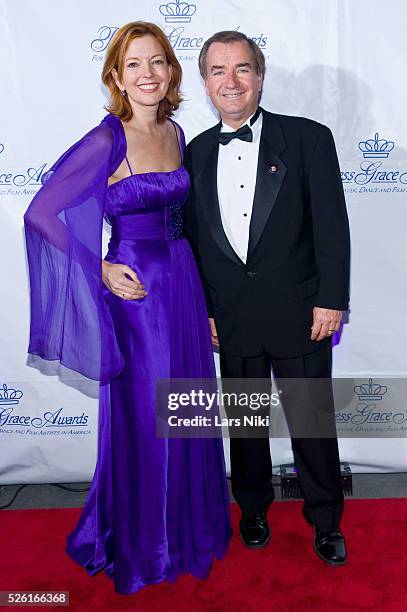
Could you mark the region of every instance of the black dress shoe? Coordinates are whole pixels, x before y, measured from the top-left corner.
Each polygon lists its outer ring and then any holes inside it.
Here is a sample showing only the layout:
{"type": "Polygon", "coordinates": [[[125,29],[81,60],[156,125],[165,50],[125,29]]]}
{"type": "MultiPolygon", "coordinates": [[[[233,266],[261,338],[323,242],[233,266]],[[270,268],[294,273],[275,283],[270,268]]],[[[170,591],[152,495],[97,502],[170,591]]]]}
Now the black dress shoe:
{"type": "Polygon", "coordinates": [[[333,565],[343,565],[347,560],[345,541],[343,534],[338,530],[326,531],[318,529],[314,524],[314,549],[317,555],[328,564],[333,565]]]}
{"type": "Polygon", "coordinates": [[[243,513],[240,523],[240,531],[241,537],[245,545],[250,548],[261,548],[265,546],[270,539],[270,531],[264,511],[263,513],[243,513]]]}

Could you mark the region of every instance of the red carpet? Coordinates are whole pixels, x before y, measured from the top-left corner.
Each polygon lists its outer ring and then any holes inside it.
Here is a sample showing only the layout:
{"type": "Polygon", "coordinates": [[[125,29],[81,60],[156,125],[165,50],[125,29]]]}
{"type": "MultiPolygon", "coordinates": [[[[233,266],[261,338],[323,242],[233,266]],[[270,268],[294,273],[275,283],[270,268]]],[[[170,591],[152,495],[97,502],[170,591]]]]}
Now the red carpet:
{"type": "Polygon", "coordinates": [[[381,499],[377,500],[347,500],[342,526],[348,545],[348,564],[340,567],[327,566],[314,553],[312,547],[312,530],[305,522],[300,512],[301,501],[274,502],[269,513],[269,520],[273,530],[272,539],[267,548],[260,550],[249,550],[243,547],[238,536],[238,509],[233,503],[234,534],[227,558],[215,562],[210,578],[202,581],[184,575],[174,584],[167,583],[148,587],[131,596],[115,594],[112,581],[103,573],[91,578],[64,553],[66,535],[73,527],[79,515],[80,509],[32,510],[9,510],[1,512],[0,545],[0,590],[70,590],[71,610],[95,610],[99,612],[115,610],[140,610],[144,612],[187,609],[191,611],[271,611],[344,610],[407,611],[407,499],[381,499]]]}

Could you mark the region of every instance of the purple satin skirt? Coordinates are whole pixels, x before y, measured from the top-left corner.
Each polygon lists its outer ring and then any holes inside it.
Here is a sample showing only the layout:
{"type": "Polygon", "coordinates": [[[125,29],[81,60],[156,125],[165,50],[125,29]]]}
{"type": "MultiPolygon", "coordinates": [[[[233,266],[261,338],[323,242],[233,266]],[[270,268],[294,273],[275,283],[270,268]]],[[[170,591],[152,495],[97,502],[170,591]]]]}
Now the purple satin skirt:
{"type": "Polygon", "coordinates": [[[113,579],[116,592],[125,594],[134,593],[145,585],[175,580],[179,573],[190,573],[199,578],[207,577],[214,557],[221,558],[226,552],[231,534],[229,505],[222,439],[162,439],[156,438],[155,381],[160,378],[209,378],[215,376],[215,371],[206,308],[199,277],[189,244],[180,235],[176,211],[163,210],[151,213],[118,216],[114,219],[107,260],[114,263],[125,263],[135,271],[149,294],[141,300],[130,301],[119,298],[106,289],[105,295],[114,323],[119,346],[126,366],[111,383],[100,387],[99,410],[98,457],[92,484],[78,522],[68,537],[66,553],[92,575],[102,570],[113,579]]]}

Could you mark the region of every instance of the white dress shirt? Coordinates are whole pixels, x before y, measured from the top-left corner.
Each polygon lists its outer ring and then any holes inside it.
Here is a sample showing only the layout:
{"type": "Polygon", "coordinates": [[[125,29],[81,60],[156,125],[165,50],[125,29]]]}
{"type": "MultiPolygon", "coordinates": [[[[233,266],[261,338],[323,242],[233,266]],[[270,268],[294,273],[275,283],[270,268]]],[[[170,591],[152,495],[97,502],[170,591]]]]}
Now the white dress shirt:
{"type": "MultiPolygon", "coordinates": [[[[224,231],[232,247],[241,260],[246,263],[249,238],[249,230],[252,211],[257,171],[259,147],[263,118],[261,112],[254,124],[250,126],[250,117],[246,123],[251,128],[253,135],[253,142],[248,142],[235,138],[226,145],[219,144],[219,151],[217,173],[217,188],[221,218],[224,231]]],[[[227,132],[236,130],[223,123],[220,131],[227,132]]]]}

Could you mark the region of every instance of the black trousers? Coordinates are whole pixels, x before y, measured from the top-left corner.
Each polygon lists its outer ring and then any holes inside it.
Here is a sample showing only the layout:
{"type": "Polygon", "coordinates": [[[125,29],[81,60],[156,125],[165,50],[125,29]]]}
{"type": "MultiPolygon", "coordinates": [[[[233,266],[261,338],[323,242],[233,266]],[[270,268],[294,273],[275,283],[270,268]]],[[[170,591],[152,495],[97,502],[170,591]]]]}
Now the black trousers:
{"type": "MultiPolygon", "coordinates": [[[[342,513],[344,500],[341,480],[339,456],[335,425],[333,398],[327,396],[325,411],[329,415],[334,433],[331,437],[291,437],[291,443],[300,486],[304,498],[303,513],[306,519],[323,529],[334,529],[338,527],[342,513]]],[[[265,512],[275,496],[272,484],[272,465],[269,442],[269,438],[243,438],[231,437],[230,443],[231,480],[233,495],[243,512],[265,512]]],[[[271,367],[276,379],[291,379],[322,378],[327,379],[330,386],[332,366],[332,348],[330,343],[324,343],[320,350],[297,358],[279,359],[274,358],[265,353],[250,358],[227,355],[220,350],[220,366],[222,378],[256,378],[265,379],[270,378],[271,367]]],[[[289,424],[288,413],[295,414],[296,407],[290,404],[289,399],[282,405],[289,424]]]]}

